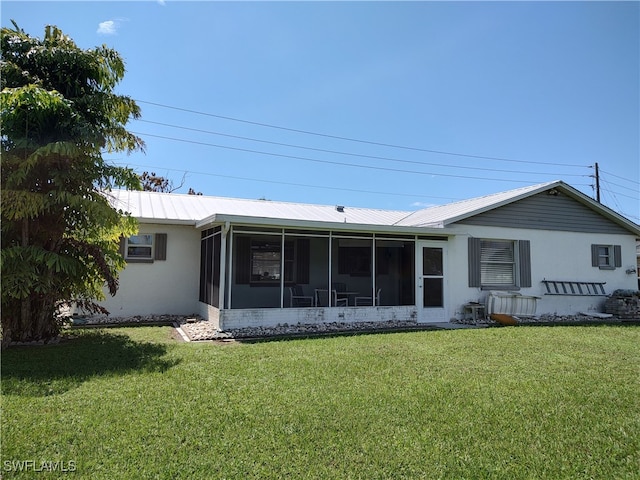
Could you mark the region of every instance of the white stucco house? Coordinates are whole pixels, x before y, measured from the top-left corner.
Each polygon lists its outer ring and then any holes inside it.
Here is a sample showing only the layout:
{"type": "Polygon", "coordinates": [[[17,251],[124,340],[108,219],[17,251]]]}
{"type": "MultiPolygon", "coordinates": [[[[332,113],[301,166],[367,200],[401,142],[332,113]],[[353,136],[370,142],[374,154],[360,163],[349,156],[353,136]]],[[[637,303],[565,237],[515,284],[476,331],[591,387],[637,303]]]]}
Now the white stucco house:
{"type": "Polygon", "coordinates": [[[128,263],[120,278],[120,291],[102,304],[114,316],[161,314],[200,315],[222,330],[251,326],[304,323],[406,320],[428,323],[464,316],[471,301],[487,305],[498,313],[499,308],[516,309],[510,313],[547,313],[570,314],[582,311],[600,311],[607,295],[617,289],[637,289],[636,242],[640,235],[640,226],[599,203],[560,180],[415,211],[396,211],[132,191],[106,192],[114,207],[127,211],[139,220],[139,234],[122,241],[122,252],[128,263]]]}

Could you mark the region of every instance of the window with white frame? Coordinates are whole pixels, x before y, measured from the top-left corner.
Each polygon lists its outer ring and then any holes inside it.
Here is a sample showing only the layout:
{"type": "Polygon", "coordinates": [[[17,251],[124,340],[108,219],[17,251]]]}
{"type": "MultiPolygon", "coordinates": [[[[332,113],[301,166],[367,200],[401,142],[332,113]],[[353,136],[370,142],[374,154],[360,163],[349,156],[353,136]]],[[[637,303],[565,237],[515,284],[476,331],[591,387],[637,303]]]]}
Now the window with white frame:
{"type": "Polygon", "coordinates": [[[515,242],[507,240],[481,240],[481,285],[508,285],[506,286],[516,285],[516,259],[514,246],[515,242]]]}
{"type": "Polygon", "coordinates": [[[134,235],[126,239],[125,252],[125,258],[135,260],[153,260],[153,244],[154,234],[141,234],[139,235],[134,235]]]}
{"type": "Polygon", "coordinates": [[[612,270],[622,266],[621,245],[593,244],[591,246],[592,266],[604,270],[612,270]]]}
{"type": "Polygon", "coordinates": [[[469,281],[469,287],[475,287],[495,289],[517,289],[531,286],[531,249],[529,240],[491,239],[485,239],[470,237],[468,241],[469,281]]]}
{"type": "Polygon", "coordinates": [[[597,263],[599,267],[613,267],[612,258],[612,246],[608,245],[597,245],[597,263]]]}

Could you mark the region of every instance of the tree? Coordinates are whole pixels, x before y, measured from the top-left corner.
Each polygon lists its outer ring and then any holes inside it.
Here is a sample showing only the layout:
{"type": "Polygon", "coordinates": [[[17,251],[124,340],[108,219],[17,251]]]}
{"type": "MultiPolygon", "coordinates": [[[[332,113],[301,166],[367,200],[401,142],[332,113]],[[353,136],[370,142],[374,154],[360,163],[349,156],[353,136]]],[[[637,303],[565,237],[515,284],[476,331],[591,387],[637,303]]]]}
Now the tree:
{"type": "MultiPolygon", "coordinates": [[[[168,178],[156,175],[156,173],[144,171],[143,173],[138,175],[142,185],[142,190],[147,191],[166,193],[172,193],[180,188],[184,185],[186,178],[186,171],[183,176],[179,186],[174,186],[173,180],[168,179],[168,178]]],[[[188,195],[203,195],[202,192],[196,192],[191,186],[188,191],[188,195]]]]}
{"type": "Polygon", "coordinates": [[[184,185],[186,174],[183,177],[181,183],[176,188],[174,185],[172,180],[159,176],[154,172],[150,173],[146,171],[139,175],[142,187],[142,190],[147,191],[167,193],[171,193],[180,188],[184,185]]]}
{"type": "Polygon", "coordinates": [[[115,294],[118,284],[118,271],[125,266],[117,248],[120,236],[136,233],[136,221],[110,206],[107,195],[112,186],[140,190],[140,182],[133,170],[109,165],[102,159],[102,152],[129,152],[145,148],[142,140],[124,129],[128,119],[140,117],[140,109],[131,98],[115,94],[113,90],[125,73],[124,62],[117,52],[104,46],[83,50],[55,26],[46,26],[43,39],[29,36],[13,22],[14,29],[2,28],[1,49],[0,109],[2,161],[1,165],[2,235],[1,263],[2,271],[2,342],[48,340],[58,335],[61,324],[56,314],[60,304],[73,302],[92,313],[107,313],[96,301],[104,298],[103,289],[106,283],[110,294],[115,294]]]}

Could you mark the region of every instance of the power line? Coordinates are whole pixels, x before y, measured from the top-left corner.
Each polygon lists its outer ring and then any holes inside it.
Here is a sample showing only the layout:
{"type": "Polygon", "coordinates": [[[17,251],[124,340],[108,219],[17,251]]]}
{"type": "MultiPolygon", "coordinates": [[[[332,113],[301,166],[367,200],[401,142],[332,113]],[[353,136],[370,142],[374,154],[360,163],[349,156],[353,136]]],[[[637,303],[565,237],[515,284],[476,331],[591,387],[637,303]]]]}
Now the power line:
{"type": "MultiPolygon", "coordinates": [[[[349,156],[410,164],[423,165],[470,170],[477,170],[504,173],[529,174],[547,174],[544,172],[520,171],[488,168],[482,167],[475,167],[452,165],[437,163],[409,160],[395,158],[338,151],[298,145],[265,140],[217,132],[189,127],[139,119],[138,121],[167,127],[208,134],[243,140],[251,141],[273,145],[289,147],[320,152],[349,156]]],[[[589,176],[585,174],[563,174],[563,176],[582,177],[589,176]]]]}
{"type": "Polygon", "coordinates": [[[385,192],[346,188],[325,186],[270,180],[247,177],[232,176],[205,172],[188,171],[172,168],[138,164],[134,164],[126,162],[113,162],[120,165],[133,166],[152,169],[159,171],[161,170],[181,172],[199,175],[238,180],[249,181],[281,185],[309,188],[343,191],[382,195],[427,198],[445,200],[462,200],[462,198],[452,197],[443,197],[420,194],[385,192]]]}
{"type": "Polygon", "coordinates": [[[624,180],[635,184],[640,185],[640,181],[636,181],[631,179],[616,175],[606,171],[600,169],[600,173],[605,173],[610,176],[616,177],[616,178],[624,180]]]}
{"type": "MultiPolygon", "coordinates": [[[[246,120],[178,107],[140,100],[135,100],[136,102],[179,111],[237,122],[298,133],[315,136],[365,144],[415,151],[468,158],[530,164],[559,166],[558,162],[537,162],[498,157],[467,154],[414,147],[370,141],[303,130],[246,120]]],[[[562,164],[562,166],[584,168],[589,165],[567,164],[562,164]]]]}
{"type": "Polygon", "coordinates": [[[504,179],[469,176],[408,170],[368,165],[350,164],[350,163],[316,159],[305,157],[267,152],[255,150],[196,141],[132,131],[130,132],[136,135],[146,136],[168,140],[199,145],[263,155],[306,161],[324,164],[343,166],[399,173],[406,173],[420,175],[436,176],[480,180],[497,181],[528,184],[535,183],[543,183],[543,181],[504,179]]]}
{"type": "MultiPolygon", "coordinates": [[[[631,188],[609,181],[606,182],[610,185],[614,185],[621,188],[637,193],[640,195],[640,192],[638,188],[631,188]]],[[[601,178],[602,180],[602,175],[601,178]]]]}

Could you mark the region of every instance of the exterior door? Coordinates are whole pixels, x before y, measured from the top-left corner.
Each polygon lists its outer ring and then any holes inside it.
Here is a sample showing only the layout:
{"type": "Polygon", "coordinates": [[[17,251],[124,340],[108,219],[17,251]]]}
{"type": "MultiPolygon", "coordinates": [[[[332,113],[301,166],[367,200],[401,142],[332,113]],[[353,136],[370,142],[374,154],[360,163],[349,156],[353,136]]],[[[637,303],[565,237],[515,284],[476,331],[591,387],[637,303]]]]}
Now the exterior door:
{"type": "Polygon", "coordinates": [[[446,302],[447,295],[446,288],[446,246],[439,242],[417,241],[416,270],[418,276],[416,284],[416,300],[418,308],[418,322],[440,322],[447,321],[446,302]]]}

